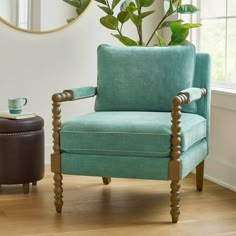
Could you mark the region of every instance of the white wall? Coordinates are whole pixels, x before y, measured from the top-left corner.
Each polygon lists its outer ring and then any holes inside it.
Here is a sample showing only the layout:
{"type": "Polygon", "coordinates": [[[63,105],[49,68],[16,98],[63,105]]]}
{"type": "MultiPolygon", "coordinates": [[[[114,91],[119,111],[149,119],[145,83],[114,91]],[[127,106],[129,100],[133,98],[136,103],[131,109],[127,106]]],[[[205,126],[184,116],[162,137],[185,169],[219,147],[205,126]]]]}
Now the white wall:
{"type": "Polygon", "coordinates": [[[8,0],[1,0],[0,14],[0,18],[1,17],[5,19],[10,19],[10,1],[8,0]]]}
{"type": "Polygon", "coordinates": [[[206,169],[205,173],[207,178],[215,182],[225,186],[236,191],[236,151],[235,153],[236,139],[235,137],[236,133],[236,93],[225,92],[221,92],[213,91],[212,94],[211,119],[211,134],[210,153],[208,158],[206,162],[206,169]]]}
{"type": "Polygon", "coordinates": [[[66,24],[68,19],[72,18],[77,16],[76,12],[76,8],[65,2],[61,0],[62,1],[54,0],[41,0],[41,29],[46,30],[48,30],[60,27],[66,24]]]}

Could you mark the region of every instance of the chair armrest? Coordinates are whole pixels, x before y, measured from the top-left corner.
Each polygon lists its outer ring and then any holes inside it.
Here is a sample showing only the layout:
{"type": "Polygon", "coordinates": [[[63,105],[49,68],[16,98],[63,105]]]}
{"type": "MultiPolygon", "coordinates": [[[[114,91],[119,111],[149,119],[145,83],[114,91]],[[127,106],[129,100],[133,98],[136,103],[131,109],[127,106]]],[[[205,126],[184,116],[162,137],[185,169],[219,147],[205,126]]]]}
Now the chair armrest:
{"type": "Polygon", "coordinates": [[[62,92],[67,92],[71,94],[71,98],[72,100],[76,100],[86,98],[92,97],[96,95],[96,88],[91,86],[87,86],[89,87],[72,88],[72,89],[65,90],[62,92]]]}
{"type": "Polygon", "coordinates": [[[96,95],[96,91],[97,91],[95,87],[89,86],[88,87],[84,87],[68,89],[63,91],[64,92],[54,94],[52,97],[52,101],[55,102],[73,101],[75,100],[87,98],[92,97],[96,95]]]}
{"type": "Polygon", "coordinates": [[[169,163],[169,177],[172,181],[176,181],[178,182],[181,178],[181,162],[180,158],[181,154],[181,105],[190,103],[199,99],[203,96],[205,96],[207,92],[206,89],[202,88],[203,89],[197,88],[189,88],[178,93],[178,95],[173,98],[172,103],[172,114],[171,112],[172,120],[172,124],[171,128],[172,132],[171,135],[171,159],[169,163]]]}
{"type": "MultiPolygon", "coordinates": [[[[53,128],[53,152],[51,155],[51,171],[55,173],[60,175],[61,171],[61,167],[60,146],[60,141],[61,119],[61,102],[70,101],[91,97],[95,96],[97,91],[95,87],[82,87],[80,88],[75,88],[68,90],[64,90],[63,92],[54,94],[52,97],[53,104],[52,105],[52,122],[53,128]]],[[[61,176],[57,177],[58,178],[61,176]]]]}
{"type": "Polygon", "coordinates": [[[202,96],[206,95],[207,92],[206,89],[202,88],[190,88],[183,90],[178,93],[178,95],[184,95],[186,96],[183,102],[183,103],[187,103],[188,104],[200,99],[202,96]]]}

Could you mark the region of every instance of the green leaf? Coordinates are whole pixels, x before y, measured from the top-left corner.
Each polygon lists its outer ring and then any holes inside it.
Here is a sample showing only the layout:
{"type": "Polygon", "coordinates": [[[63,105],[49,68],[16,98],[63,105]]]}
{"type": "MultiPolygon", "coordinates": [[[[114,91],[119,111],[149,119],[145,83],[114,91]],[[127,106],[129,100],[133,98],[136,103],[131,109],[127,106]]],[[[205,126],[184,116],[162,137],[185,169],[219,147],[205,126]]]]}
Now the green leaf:
{"type": "Polygon", "coordinates": [[[171,37],[171,41],[170,44],[173,45],[178,45],[185,44],[187,38],[189,34],[189,29],[183,29],[177,33],[173,33],[171,37]]]}
{"type": "Polygon", "coordinates": [[[159,47],[160,46],[167,46],[167,44],[165,40],[162,36],[157,33],[156,34],[159,47]]]}
{"type": "Polygon", "coordinates": [[[170,27],[171,31],[175,33],[176,31],[177,33],[180,29],[184,28],[182,24],[180,23],[182,22],[175,22],[177,21],[170,23],[170,27]]]}
{"type": "Polygon", "coordinates": [[[119,35],[115,34],[117,35],[112,34],[113,36],[117,38],[120,42],[127,46],[137,46],[138,45],[137,42],[133,40],[128,37],[119,35]]]}
{"type": "Polygon", "coordinates": [[[120,23],[121,21],[122,25],[124,23],[130,19],[129,13],[126,11],[123,11],[119,12],[119,13],[117,17],[120,23]]]}
{"type": "Polygon", "coordinates": [[[69,23],[70,23],[75,20],[75,18],[71,18],[66,20],[68,24],[69,23]]]}
{"type": "Polygon", "coordinates": [[[156,0],[139,0],[139,3],[141,7],[148,7],[152,5],[155,1],[156,0]]]}
{"type": "Polygon", "coordinates": [[[113,15],[115,13],[108,7],[98,6],[99,8],[103,10],[103,11],[109,15],[113,15]]]}
{"type": "Polygon", "coordinates": [[[162,23],[159,29],[163,28],[170,27],[171,24],[174,23],[179,22],[183,22],[183,20],[181,19],[174,21],[166,21],[162,23]]]}
{"type": "Polygon", "coordinates": [[[185,26],[183,27],[189,29],[192,28],[200,27],[202,25],[199,23],[186,23],[182,25],[185,26]]]}
{"type": "Polygon", "coordinates": [[[179,6],[177,10],[178,13],[183,14],[192,14],[198,12],[199,10],[196,6],[189,4],[184,4],[180,6],[179,6]]]}
{"type": "Polygon", "coordinates": [[[188,40],[186,40],[179,42],[172,41],[168,44],[171,46],[178,45],[186,45],[190,43],[188,40]]]}
{"type": "Polygon", "coordinates": [[[103,17],[100,19],[100,23],[105,27],[112,30],[117,30],[118,26],[118,19],[115,17],[111,15],[106,15],[108,16],[103,17]]]}
{"type": "Polygon", "coordinates": [[[126,6],[126,10],[124,10],[131,14],[137,10],[137,8],[133,3],[129,3],[131,4],[127,7],[126,6]]]}
{"type": "Polygon", "coordinates": [[[168,11],[170,13],[168,14],[173,14],[176,10],[176,8],[173,4],[172,0],[165,0],[164,3],[164,9],[165,15],[168,11]]]}
{"type": "Polygon", "coordinates": [[[154,13],[156,11],[152,10],[154,11],[150,11],[144,12],[140,14],[141,18],[142,19],[154,13]]]}
{"type": "Polygon", "coordinates": [[[141,16],[134,14],[130,14],[131,21],[136,25],[134,26],[138,26],[137,27],[141,25],[142,24],[142,20],[141,16]]]}
{"type": "Polygon", "coordinates": [[[114,9],[121,0],[113,0],[112,3],[112,9],[114,9]]]}
{"type": "Polygon", "coordinates": [[[73,0],[62,0],[65,2],[75,7],[79,7],[80,6],[80,2],[73,0]]]}
{"type": "Polygon", "coordinates": [[[135,0],[136,5],[139,10],[141,10],[140,0],[135,0]]]}
{"type": "Polygon", "coordinates": [[[76,11],[77,15],[79,15],[84,11],[82,10],[85,10],[80,7],[79,7],[75,9],[77,10],[76,11]]]}
{"type": "Polygon", "coordinates": [[[88,5],[89,5],[91,0],[80,0],[81,4],[81,7],[84,9],[86,9],[88,5]]]}
{"type": "Polygon", "coordinates": [[[104,0],[95,0],[95,1],[105,5],[107,5],[106,1],[104,0]]]}
{"type": "Polygon", "coordinates": [[[178,3],[178,9],[182,4],[182,0],[179,0],[178,3]]]}
{"type": "Polygon", "coordinates": [[[184,25],[179,22],[175,22],[171,24],[170,27],[172,33],[171,38],[171,42],[168,44],[173,45],[184,44],[189,33],[189,28],[185,27],[184,25]]]}
{"type": "Polygon", "coordinates": [[[85,9],[86,9],[90,2],[90,0],[76,0],[80,2],[80,4],[77,8],[76,11],[79,16],[85,9]]]}
{"type": "Polygon", "coordinates": [[[126,11],[127,7],[131,5],[129,4],[132,4],[133,3],[134,5],[133,1],[131,0],[126,0],[121,4],[120,9],[120,11],[126,11]]]}

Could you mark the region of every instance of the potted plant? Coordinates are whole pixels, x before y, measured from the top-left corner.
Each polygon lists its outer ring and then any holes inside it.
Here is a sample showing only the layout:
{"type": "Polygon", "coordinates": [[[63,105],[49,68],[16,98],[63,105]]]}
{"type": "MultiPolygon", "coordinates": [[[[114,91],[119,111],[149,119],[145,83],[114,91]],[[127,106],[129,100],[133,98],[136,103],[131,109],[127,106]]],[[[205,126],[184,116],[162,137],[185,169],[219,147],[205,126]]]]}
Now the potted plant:
{"type": "Polygon", "coordinates": [[[99,8],[102,9],[105,14],[100,20],[100,23],[105,27],[113,31],[112,35],[116,38],[123,44],[127,46],[149,46],[154,36],[156,37],[156,41],[155,45],[159,46],[178,45],[183,45],[188,43],[187,38],[189,34],[189,30],[192,28],[198,27],[202,24],[196,23],[186,23],[180,19],[174,20],[170,20],[170,16],[173,16],[177,14],[193,14],[199,10],[196,6],[189,4],[182,4],[182,0],[164,0],[164,14],[161,20],[157,22],[156,26],[147,41],[148,42],[144,42],[143,35],[143,23],[144,19],[151,15],[155,13],[155,10],[150,10],[150,8],[156,0],[94,0],[99,3],[99,8]],[[131,38],[123,33],[124,26],[129,22],[136,28],[138,39],[131,38]],[[164,28],[169,28],[171,32],[171,38],[168,43],[161,34],[160,30],[164,28]]]}

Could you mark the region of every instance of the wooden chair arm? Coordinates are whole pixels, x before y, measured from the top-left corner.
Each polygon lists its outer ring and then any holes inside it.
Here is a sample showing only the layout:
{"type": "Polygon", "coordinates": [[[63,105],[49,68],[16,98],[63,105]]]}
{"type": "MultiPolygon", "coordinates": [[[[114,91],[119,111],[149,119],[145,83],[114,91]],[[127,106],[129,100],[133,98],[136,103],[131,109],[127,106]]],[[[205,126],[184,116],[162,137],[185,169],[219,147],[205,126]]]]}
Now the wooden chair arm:
{"type": "Polygon", "coordinates": [[[81,88],[77,88],[69,90],[64,90],[63,92],[54,94],[52,97],[52,121],[53,129],[52,127],[53,132],[52,137],[53,135],[53,152],[51,155],[51,171],[55,173],[61,173],[61,169],[60,150],[60,140],[61,120],[61,103],[64,102],[68,101],[72,101],[89,97],[95,96],[96,94],[96,88],[92,87],[83,87],[81,88]]]}
{"type": "Polygon", "coordinates": [[[171,137],[171,159],[169,167],[170,169],[169,173],[169,178],[172,180],[179,181],[181,177],[180,175],[181,173],[181,162],[180,158],[181,152],[181,105],[184,104],[188,104],[201,98],[207,94],[207,92],[205,88],[201,89],[201,96],[198,97],[198,99],[191,100],[189,95],[185,91],[184,93],[180,93],[172,99],[172,112],[171,114],[172,118],[171,123],[172,121],[171,132],[172,130],[171,137]]]}

